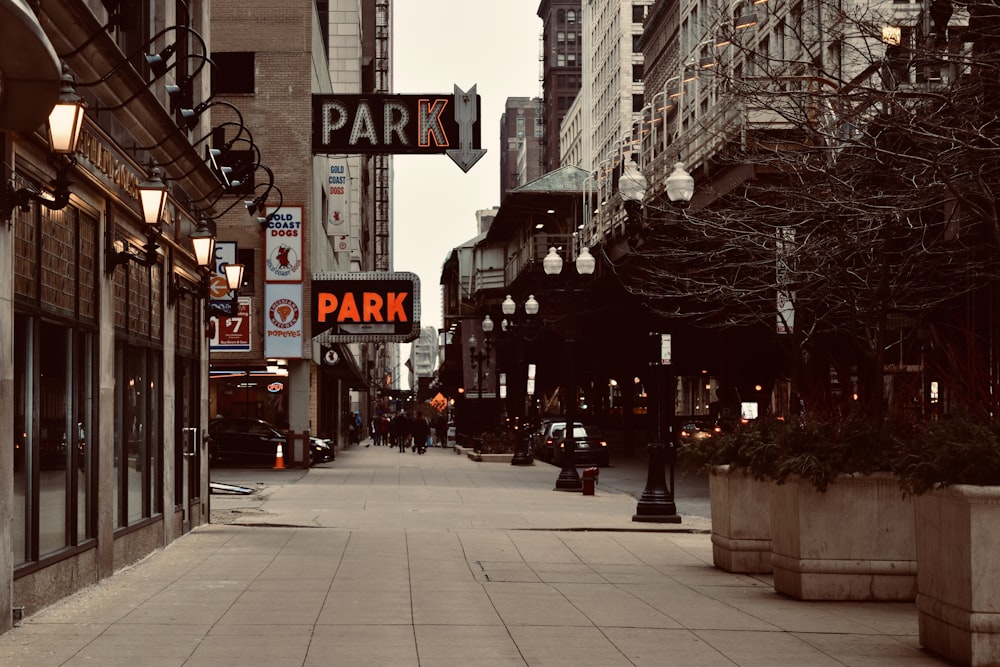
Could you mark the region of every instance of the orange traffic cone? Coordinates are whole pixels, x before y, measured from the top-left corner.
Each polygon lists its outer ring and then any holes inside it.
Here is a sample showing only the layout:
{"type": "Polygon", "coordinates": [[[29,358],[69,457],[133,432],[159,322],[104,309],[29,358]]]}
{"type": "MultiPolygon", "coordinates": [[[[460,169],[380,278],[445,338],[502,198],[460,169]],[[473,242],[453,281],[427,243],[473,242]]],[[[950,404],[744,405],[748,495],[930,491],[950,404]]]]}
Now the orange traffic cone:
{"type": "Polygon", "coordinates": [[[285,469],[283,457],[283,448],[281,444],[277,444],[276,459],[273,469],[285,469]]]}

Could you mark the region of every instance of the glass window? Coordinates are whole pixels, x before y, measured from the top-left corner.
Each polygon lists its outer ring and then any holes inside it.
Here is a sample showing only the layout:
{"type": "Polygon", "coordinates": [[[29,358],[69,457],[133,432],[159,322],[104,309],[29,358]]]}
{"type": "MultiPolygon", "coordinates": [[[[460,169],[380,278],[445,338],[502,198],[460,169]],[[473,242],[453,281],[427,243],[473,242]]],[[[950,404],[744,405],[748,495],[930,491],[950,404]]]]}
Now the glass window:
{"type": "Polygon", "coordinates": [[[81,544],[94,536],[94,449],[91,436],[94,405],[93,334],[78,331],[62,322],[47,322],[26,314],[16,314],[14,325],[15,376],[14,383],[14,469],[12,550],[15,565],[36,561],[65,548],[81,544]]]}
{"type": "Polygon", "coordinates": [[[566,21],[570,24],[574,24],[576,21],[576,12],[573,10],[569,10],[566,15],[566,21]]]}
{"type": "Polygon", "coordinates": [[[118,375],[116,386],[115,494],[117,510],[115,527],[129,526],[162,511],[162,494],[158,493],[161,483],[161,465],[162,451],[159,436],[160,397],[159,384],[160,373],[158,355],[155,351],[139,347],[119,345],[116,355],[116,368],[118,375]]]}

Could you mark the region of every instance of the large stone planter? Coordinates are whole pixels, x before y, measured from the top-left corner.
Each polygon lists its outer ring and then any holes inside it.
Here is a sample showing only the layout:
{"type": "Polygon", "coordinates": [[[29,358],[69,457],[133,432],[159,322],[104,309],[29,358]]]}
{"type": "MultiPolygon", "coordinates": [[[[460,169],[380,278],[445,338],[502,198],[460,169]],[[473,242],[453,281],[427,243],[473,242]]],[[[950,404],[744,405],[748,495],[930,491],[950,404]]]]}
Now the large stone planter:
{"type": "Polygon", "coordinates": [[[914,504],[912,496],[903,497],[896,476],[882,473],[868,476],[841,476],[822,494],[804,480],[792,478],[782,485],[773,485],[771,498],[772,560],[774,587],[777,592],[804,600],[852,600],[909,601],[916,597],[916,553],[914,535],[914,504]]]}
{"type": "Polygon", "coordinates": [[[713,561],[716,566],[728,572],[741,573],[771,573],[770,494],[773,483],[756,480],[742,468],[733,468],[727,465],[714,468],[709,476],[712,531],[713,561]]]}
{"type": "Polygon", "coordinates": [[[960,664],[981,667],[1000,665],[1000,566],[1000,487],[957,485],[934,490],[917,498],[915,511],[917,559],[918,567],[916,604],[919,616],[919,641],[924,647],[960,664]]]}

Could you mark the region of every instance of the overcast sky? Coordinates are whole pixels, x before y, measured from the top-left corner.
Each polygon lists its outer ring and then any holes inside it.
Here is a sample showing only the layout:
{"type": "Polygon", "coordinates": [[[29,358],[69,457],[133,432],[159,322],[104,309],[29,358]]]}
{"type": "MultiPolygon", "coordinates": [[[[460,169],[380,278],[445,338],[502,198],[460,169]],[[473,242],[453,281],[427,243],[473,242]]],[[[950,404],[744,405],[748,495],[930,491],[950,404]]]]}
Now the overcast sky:
{"type": "MultiPolygon", "coordinates": [[[[394,225],[393,234],[394,270],[417,273],[421,283],[421,326],[442,327],[440,283],[441,267],[451,249],[476,235],[475,211],[499,205],[499,121],[507,97],[541,97],[539,47],[542,24],[536,13],[540,0],[404,0],[393,3],[393,92],[399,94],[452,93],[455,85],[467,91],[475,84],[482,103],[481,135],[486,154],[466,173],[446,155],[399,155],[394,157],[394,225]]],[[[402,355],[404,361],[410,353],[407,344],[402,355]]]]}

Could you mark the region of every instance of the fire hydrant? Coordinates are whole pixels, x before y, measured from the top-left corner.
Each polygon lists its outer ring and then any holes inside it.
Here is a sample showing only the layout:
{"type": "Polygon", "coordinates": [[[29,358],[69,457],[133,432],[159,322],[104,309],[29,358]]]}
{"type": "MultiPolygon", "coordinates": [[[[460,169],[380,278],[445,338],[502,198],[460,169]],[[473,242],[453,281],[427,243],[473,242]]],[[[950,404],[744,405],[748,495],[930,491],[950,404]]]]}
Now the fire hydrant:
{"type": "Polygon", "coordinates": [[[583,470],[582,479],[582,491],[583,495],[595,495],[595,486],[598,482],[599,470],[597,467],[591,467],[583,470]]]}

